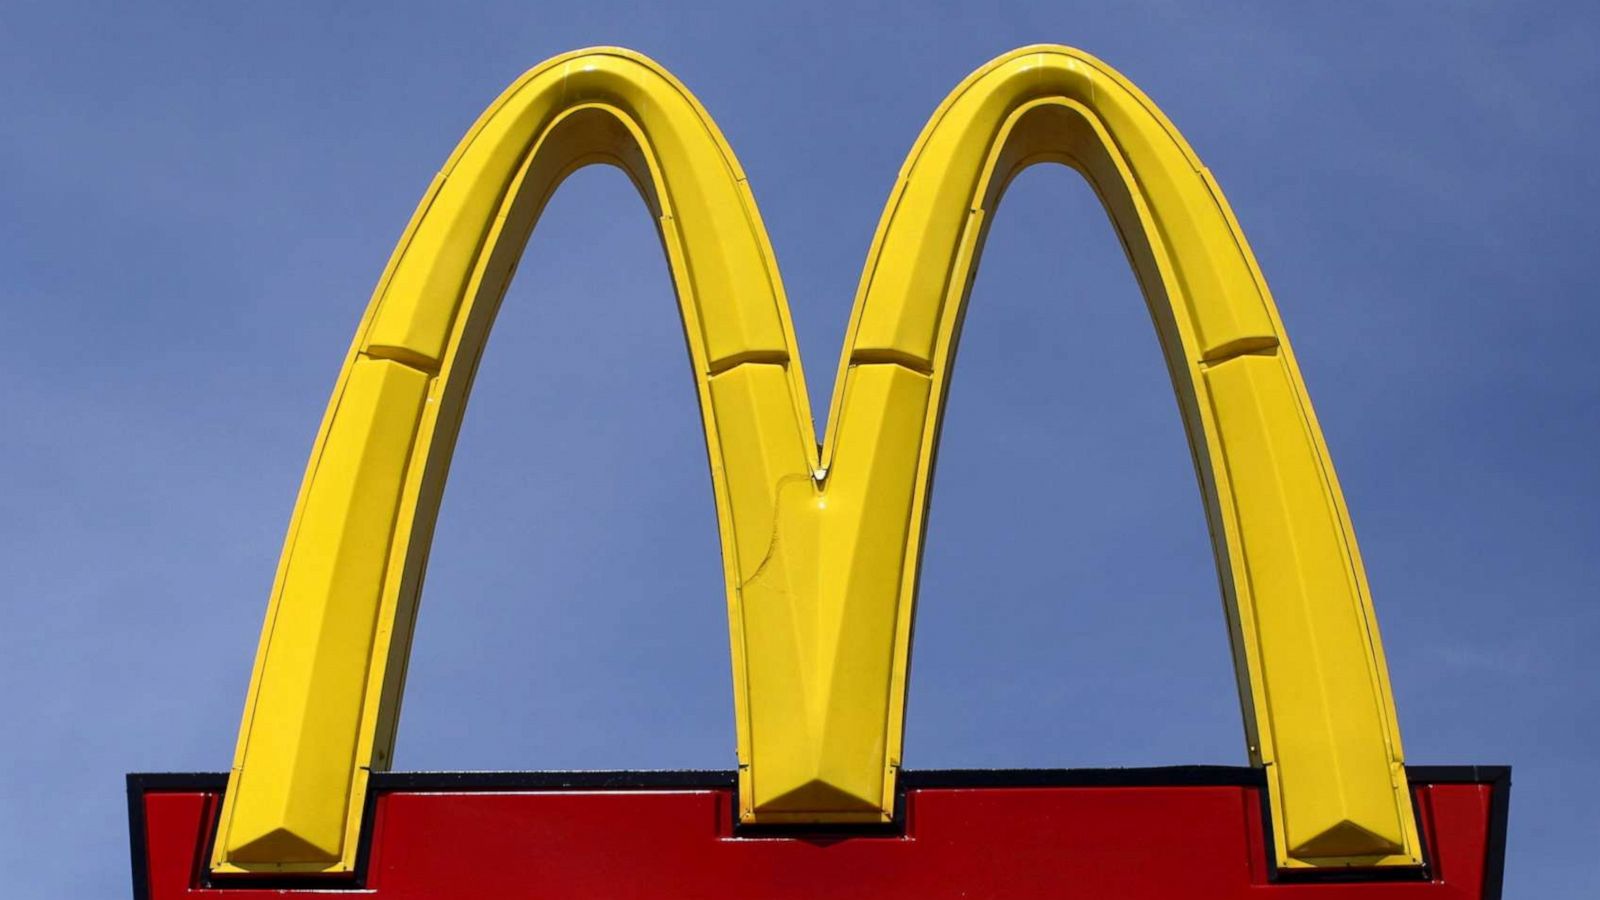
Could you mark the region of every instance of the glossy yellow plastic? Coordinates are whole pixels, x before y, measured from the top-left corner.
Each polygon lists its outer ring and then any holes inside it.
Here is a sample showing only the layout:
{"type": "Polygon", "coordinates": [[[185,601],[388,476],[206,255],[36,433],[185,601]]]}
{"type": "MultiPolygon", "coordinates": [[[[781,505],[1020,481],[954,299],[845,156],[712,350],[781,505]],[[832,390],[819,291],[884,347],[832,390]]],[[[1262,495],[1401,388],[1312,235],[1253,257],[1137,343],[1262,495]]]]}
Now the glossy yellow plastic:
{"type": "Polygon", "coordinates": [[[1269,293],[1217,188],[1178,133],[1142,94],[1098,60],[1068,48],[1039,46],[1011,52],[976,71],[940,106],[906,161],[873,243],[841,363],[828,434],[819,452],[778,269],[741,169],[709,117],[683,86],[650,60],[622,49],[583,50],[529,71],[482,115],[435,179],[395,252],[360,327],[313,451],[272,594],[211,865],[219,871],[350,871],[354,862],[368,771],[387,769],[427,550],[466,396],[497,307],[540,210],[564,177],[587,163],[611,163],[629,173],[657,221],[676,287],[703,413],[724,557],[734,675],[742,819],[757,822],[877,822],[891,817],[900,753],[913,604],[933,457],[957,332],[987,224],[1006,184],[1023,167],[1048,160],[1076,167],[1094,184],[1120,233],[1158,326],[1204,489],[1231,628],[1252,760],[1267,768],[1280,866],[1418,864],[1418,846],[1386,672],[1366,584],[1333,470],[1269,293]]]}

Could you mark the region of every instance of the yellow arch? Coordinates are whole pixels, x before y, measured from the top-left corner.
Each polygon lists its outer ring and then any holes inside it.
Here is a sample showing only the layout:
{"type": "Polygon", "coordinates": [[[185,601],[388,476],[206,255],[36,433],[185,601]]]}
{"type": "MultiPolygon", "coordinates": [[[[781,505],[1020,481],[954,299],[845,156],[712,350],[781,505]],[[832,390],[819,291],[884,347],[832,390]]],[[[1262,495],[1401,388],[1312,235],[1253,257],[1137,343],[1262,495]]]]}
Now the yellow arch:
{"type": "Polygon", "coordinates": [[[808,402],[776,265],[741,169],[709,117],[684,87],[653,62],[626,50],[602,49],[555,57],[518,80],[478,119],[430,186],[375,292],[342,371],[313,450],[278,571],[248,698],[213,862],[222,871],[342,871],[352,867],[368,770],[388,768],[416,602],[440,497],[468,391],[495,312],[531,229],[550,194],[569,173],[589,163],[611,163],[630,174],[657,220],[675,282],[704,415],[727,559],[738,523],[726,498],[723,457],[767,460],[804,480],[815,466],[808,402]],[[775,426],[762,419],[721,439],[712,380],[748,382],[765,404],[784,411],[775,426]]]}
{"type": "Polygon", "coordinates": [[[649,59],[618,49],[582,51],[541,64],[508,89],[468,133],[426,195],[378,287],[334,392],[298,501],[268,611],[212,862],[221,871],[347,871],[353,866],[367,771],[388,767],[418,589],[456,431],[493,314],[542,205],[567,173],[593,161],[617,164],[631,175],[658,221],[678,293],[706,429],[727,582],[738,732],[741,816],[748,821],[880,821],[891,815],[899,760],[912,609],[928,483],[954,341],[987,217],[1007,180],[1023,166],[1049,158],[1083,169],[1108,205],[1151,303],[1188,425],[1218,550],[1253,758],[1268,767],[1281,864],[1416,863],[1416,839],[1381,651],[1339,491],[1271,301],[1219,192],[1177,133],[1133,87],[1091,57],[1057,46],[1009,53],[970,76],[940,108],[907,160],[873,245],[837,381],[829,433],[820,456],[776,265],[738,163],[700,105],[649,59]]]}
{"type": "MultiPolygon", "coordinates": [[[[1033,163],[1060,162],[1081,171],[1097,191],[1117,229],[1148,302],[1179,398],[1207,508],[1231,632],[1252,761],[1267,768],[1280,865],[1418,865],[1420,852],[1390,688],[1364,572],[1332,464],[1271,295],[1219,188],[1176,129],[1135,86],[1092,56],[1059,46],[1036,46],[1008,53],[973,73],[938,108],[904,165],[874,240],[846,342],[826,459],[840,473],[850,468],[851,387],[884,380],[918,384],[902,400],[922,426],[912,518],[901,573],[901,596],[913,596],[933,456],[963,309],[991,214],[1010,178],[1033,163]]],[[[911,616],[908,601],[898,611],[888,744],[892,766],[900,747],[911,616]]]]}

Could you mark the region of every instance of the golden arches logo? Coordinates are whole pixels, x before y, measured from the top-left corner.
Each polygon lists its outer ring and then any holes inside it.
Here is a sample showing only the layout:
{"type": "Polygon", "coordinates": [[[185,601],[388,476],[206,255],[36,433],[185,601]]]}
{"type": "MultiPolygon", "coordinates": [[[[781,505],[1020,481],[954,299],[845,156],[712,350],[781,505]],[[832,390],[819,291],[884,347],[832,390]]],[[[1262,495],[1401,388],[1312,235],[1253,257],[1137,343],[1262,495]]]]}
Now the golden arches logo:
{"type": "Polygon", "coordinates": [[[387,769],[427,551],[465,401],[497,307],[541,208],[568,173],[591,163],[615,164],[630,175],[658,222],[685,325],[710,455],[727,589],[738,739],[740,817],[749,822],[876,822],[891,817],[900,756],[911,625],[930,476],[958,328],[989,220],[1004,187],[1021,168],[1051,160],[1082,171],[1109,210],[1155,319],[1196,461],[1226,602],[1252,763],[1266,768],[1279,866],[1417,865],[1421,858],[1390,687],[1368,589],[1333,468],[1272,298],[1216,183],[1170,122],[1126,79],[1088,54],[1055,45],[1008,52],[973,73],[938,107],[904,164],[869,252],[840,365],[826,436],[819,448],[778,269],[744,174],[715,124],[687,89],[654,62],[624,49],[589,49],[551,59],[514,82],[467,133],[423,198],[363,317],[315,443],[274,584],[211,862],[220,871],[349,871],[354,864],[369,771],[387,769]]]}

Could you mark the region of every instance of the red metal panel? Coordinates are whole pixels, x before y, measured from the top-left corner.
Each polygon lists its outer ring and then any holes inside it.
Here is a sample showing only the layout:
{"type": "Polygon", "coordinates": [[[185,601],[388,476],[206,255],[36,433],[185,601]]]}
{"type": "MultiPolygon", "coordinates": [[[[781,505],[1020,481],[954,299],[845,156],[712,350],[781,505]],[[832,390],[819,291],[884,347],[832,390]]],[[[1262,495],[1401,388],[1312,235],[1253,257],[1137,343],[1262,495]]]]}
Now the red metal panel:
{"type": "Polygon", "coordinates": [[[314,880],[206,883],[204,865],[220,797],[216,789],[151,788],[134,795],[137,892],[149,900],[329,898],[328,889],[358,890],[379,900],[453,900],[457,898],[848,898],[1081,898],[1403,900],[1483,898],[1486,879],[1497,894],[1499,840],[1492,808],[1504,783],[1420,783],[1414,791],[1429,858],[1428,880],[1305,883],[1274,878],[1268,866],[1260,787],[1232,785],[1151,786],[925,787],[906,791],[903,833],[824,835],[736,833],[731,789],[389,791],[376,795],[364,885],[314,880]]]}

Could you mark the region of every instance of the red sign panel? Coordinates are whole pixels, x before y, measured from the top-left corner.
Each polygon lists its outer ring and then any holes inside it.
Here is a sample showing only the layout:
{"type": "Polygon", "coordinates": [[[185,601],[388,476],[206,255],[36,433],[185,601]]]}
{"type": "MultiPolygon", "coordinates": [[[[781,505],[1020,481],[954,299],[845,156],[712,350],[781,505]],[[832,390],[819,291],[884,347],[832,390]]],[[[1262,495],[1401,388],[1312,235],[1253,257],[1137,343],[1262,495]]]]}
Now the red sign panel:
{"type": "Polygon", "coordinates": [[[876,828],[754,829],[737,825],[733,773],[374,774],[358,871],[354,877],[224,877],[207,874],[225,775],[134,775],[129,780],[135,887],[137,900],[328,898],[330,892],[357,892],[383,900],[483,900],[487,898],[919,898],[1024,898],[1396,900],[1495,900],[1499,897],[1510,770],[1481,767],[1409,769],[1427,864],[1422,870],[1277,871],[1273,868],[1262,772],[1252,769],[1187,767],[1135,770],[905,772],[896,823],[876,828]]]}

